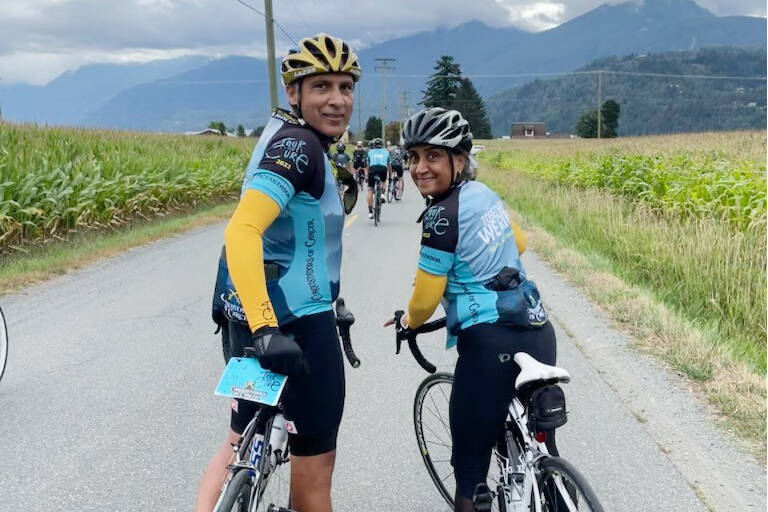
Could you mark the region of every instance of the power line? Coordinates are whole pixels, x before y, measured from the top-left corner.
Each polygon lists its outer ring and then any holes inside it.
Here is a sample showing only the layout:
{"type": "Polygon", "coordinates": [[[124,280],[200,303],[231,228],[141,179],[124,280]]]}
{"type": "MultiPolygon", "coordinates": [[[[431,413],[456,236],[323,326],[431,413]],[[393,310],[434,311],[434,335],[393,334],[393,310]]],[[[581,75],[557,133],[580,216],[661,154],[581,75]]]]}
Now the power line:
{"type": "MultiPolygon", "coordinates": [[[[271,20],[292,43],[298,48],[298,44],[287,32],[275,19],[272,15],[271,20]]],[[[236,0],[237,2],[250,9],[257,13],[266,19],[268,19],[265,13],[262,12],[247,3],[242,0],[236,0]]]]}
{"type": "MultiPolygon", "coordinates": [[[[709,75],[666,74],[662,73],[651,73],[622,71],[600,70],[592,70],[588,71],[556,72],[526,73],[504,74],[462,74],[462,77],[475,79],[494,78],[514,78],[539,77],[581,75],[594,75],[600,73],[608,74],[640,76],[679,78],[711,79],[728,80],[757,80],[766,81],[767,77],[743,76],[709,75]]],[[[410,75],[398,74],[389,75],[395,78],[413,78],[456,79],[456,76],[437,76],[422,74],[414,74],[410,75]]]]}

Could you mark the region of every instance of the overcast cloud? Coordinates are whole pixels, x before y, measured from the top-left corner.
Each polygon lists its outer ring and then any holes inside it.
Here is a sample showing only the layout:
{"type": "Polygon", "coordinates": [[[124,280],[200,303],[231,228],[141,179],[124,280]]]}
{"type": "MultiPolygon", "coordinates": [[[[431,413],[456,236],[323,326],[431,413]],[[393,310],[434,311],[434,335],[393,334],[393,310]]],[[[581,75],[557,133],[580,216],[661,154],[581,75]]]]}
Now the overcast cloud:
{"type": "MultiPolygon", "coordinates": [[[[197,54],[221,56],[230,54],[264,56],[264,19],[235,0],[3,0],[0,12],[0,78],[6,84],[20,81],[43,84],[62,72],[90,62],[135,62],[197,54]]],[[[537,31],[553,27],[600,5],[604,0],[342,0],[319,2],[310,0],[274,0],[274,17],[294,39],[323,31],[349,39],[360,48],[395,37],[441,26],[453,26],[476,18],[492,26],[515,26],[526,30],[537,31]]],[[[720,16],[734,15],[766,16],[765,0],[698,0],[699,4],[720,16]]],[[[278,52],[282,52],[293,43],[276,28],[278,52]]],[[[263,10],[263,0],[244,0],[259,10],[263,10]]]]}

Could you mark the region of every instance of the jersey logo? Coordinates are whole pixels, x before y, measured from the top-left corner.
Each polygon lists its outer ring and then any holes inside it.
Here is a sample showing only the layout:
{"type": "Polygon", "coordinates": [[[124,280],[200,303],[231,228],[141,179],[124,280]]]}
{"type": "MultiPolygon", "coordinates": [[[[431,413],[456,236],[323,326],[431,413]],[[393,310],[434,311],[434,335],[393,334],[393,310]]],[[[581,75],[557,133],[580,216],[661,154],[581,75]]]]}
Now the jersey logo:
{"type": "Polygon", "coordinates": [[[309,165],[309,157],[304,152],[307,142],[303,140],[292,137],[286,137],[276,141],[264,152],[264,157],[271,160],[277,160],[278,165],[285,167],[287,162],[290,170],[291,166],[298,172],[303,174],[309,165]]]}
{"type": "Polygon", "coordinates": [[[486,245],[511,229],[510,224],[502,203],[498,202],[483,214],[481,218],[482,226],[478,232],[479,237],[486,245]]]}
{"type": "Polygon", "coordinates": [[[442,213],[446,208],[442,206],[434,206],[429,209],[425,215],[423,221],[424,229],[433,231],[436,235],[443,235],[451,225],[447,218],[442,217],[442,213]]]}

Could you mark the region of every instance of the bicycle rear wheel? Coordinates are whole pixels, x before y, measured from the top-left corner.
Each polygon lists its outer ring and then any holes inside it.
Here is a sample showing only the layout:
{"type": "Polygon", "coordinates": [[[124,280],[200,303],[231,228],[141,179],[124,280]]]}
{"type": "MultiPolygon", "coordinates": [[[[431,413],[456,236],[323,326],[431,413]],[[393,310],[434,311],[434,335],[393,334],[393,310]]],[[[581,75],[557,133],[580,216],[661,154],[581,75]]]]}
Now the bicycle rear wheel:
{"type": "Polygon", "coordinates": [[[593,490],[578,470],[564,459],[557,457],[546,457],[537,464],[537,478],[542,508],[542,512],[604,512],[593,490]]]}
{"type": "Polygon", "coordinates": [[[377,179],[375,183],[374,192],[374,225],[378,226],[380,222],[381,204],[381,182],[377,179]]]}
{"type": "Polygon", "coordinates": [[[389,180],[387,187],[386,199],[387,203],[391,203],[393,201],[394,197],[394,190],[393,181],[389,180]]]}
{"type": "Polygon", "coordinates": [[[0,311],[0,379],[2,378],[6,365],[7,361],[8,351],[8,340],[7,327],[5,321],[4,315],[1,308],[0,311]]]}

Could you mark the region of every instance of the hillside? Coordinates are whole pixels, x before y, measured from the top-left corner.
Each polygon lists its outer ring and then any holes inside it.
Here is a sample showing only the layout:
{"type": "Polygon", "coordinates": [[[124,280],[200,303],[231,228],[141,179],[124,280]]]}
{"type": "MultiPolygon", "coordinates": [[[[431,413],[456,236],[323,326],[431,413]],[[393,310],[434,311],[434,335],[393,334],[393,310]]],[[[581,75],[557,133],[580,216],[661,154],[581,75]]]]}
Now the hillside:
{"type": "MultiPolygon", "coordinates": [[[[766,127],[766,81],[723,79],[677,78],[617,74],[628,72],[689,75],[748,76],[766,76],[766,51],[724,47],[689,51],[605,58],[594,61],[578,71],[604,70],[602,98],[617,100],[621,106],[619,135],[630,135],[718,130],[758,129],[766,127]]],[[[577,74],[546,80],[538,79],[487,99],[487,109],[491,114],[492,128],[496,136],[509,133],[512,121],[546,121],[549,132],[572,133],[580,114],[587,108],[595,108],[597,100],[597,78],[595,74],[577,74]]]]}

